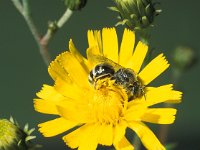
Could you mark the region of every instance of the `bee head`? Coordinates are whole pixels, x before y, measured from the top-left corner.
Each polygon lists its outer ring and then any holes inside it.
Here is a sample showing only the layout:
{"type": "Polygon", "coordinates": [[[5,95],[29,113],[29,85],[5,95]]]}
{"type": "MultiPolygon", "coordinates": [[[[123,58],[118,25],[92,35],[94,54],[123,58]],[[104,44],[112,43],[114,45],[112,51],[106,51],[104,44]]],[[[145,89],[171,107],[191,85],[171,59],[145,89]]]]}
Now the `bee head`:
{"type": "Polygon", "coordinates": [[[94,67],[95,68],[91,70],[89,75],[88,78],[89,82],[92,84],[98,80],[101,79],[108,77],[112,77],[113,76],[115,72],[113,67],[111,65],[104,63],[102,64],[100,64],[94,67]]]}

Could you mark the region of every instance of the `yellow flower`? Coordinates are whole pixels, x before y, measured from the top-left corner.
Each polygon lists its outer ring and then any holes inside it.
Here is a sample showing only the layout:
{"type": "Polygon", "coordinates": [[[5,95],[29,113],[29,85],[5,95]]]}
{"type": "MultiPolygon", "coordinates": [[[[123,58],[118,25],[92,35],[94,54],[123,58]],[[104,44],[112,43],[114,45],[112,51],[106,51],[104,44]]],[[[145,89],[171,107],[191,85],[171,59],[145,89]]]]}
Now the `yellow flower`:
{"type": "Polygon", "coordinates": [[[163,54],[159,55],[150,62],[142,71],[141,67],[149,47],[141,42],[139,42],[134,49],[135,39],[135,35],[132,31],[125,29],[120,47],[118,50],[118,40],[115,28],[104,28],[101,35],[100,31],[88,31],[88,39],[89,47],[87,50],[87,58],[83,57],[78,51],[71,40],[69,42],[69,51],[60,54],[50,65],[48,72],[55,82],[54,86],[44,85],[42,90],[36,95],[40,98],[34,100],[34,106],[36,111],[46,114],[52,114],[58,116],[56,119],[39,124],[39,131],[46,137],[54,136],[69,130],[71,132],[63,137],[64,142],[71,148],[77,148],[80,150],[95,150],[99,144],[109,146],[113,145],[117,150],[128,150],[134,148],[125,136],[126,128],[132,129],[139,137],[144,145],[147,149],[158,150],[165,149],[150,129],[143,123],[146,122],[161,124],[169,124],[173,123],[175,119],[176,109],[172,108],[153,108],[152,106],[159,103],[176,103],[180,102],[182,93],[172,89],[173,84],[164,85],[157,87],[152,87],[146,86],[168,68],[169,65],[163,54]],[[132,100],[128,100],[128,96],[125,89],[115,85],[113,80],[106,78],[98,80],[95,87],[89,83],[88,78],[90,71],[94,68],[96,64],[91,57],[97,55],[101,55],[126,68],[132,69],[142,81],[145,86],[145,96],[136,97],[132,100]]]}

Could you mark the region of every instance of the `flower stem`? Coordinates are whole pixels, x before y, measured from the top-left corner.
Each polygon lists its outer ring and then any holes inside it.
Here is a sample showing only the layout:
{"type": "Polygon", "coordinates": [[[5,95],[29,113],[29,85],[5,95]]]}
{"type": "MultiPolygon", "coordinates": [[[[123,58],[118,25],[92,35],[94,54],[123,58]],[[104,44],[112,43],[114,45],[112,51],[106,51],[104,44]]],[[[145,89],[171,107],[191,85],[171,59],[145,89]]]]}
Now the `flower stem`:
{"type": "Polygon", "coordinates": [[[61,17],[57,22],[58,23],[53,22],[49,23],[48,29],[46,33],[42,38],[40,43],[45,46],[47,46],[50,40],[57,31],[57,30],[63,26],[69,19],[73,13],[74,12],[69,9],[67,9],[61,17]]]}
{"type": "Polygon", "coordinates": [[[54,24],[54,28],[52,28],[49,24],[47,32],[44,36],[41,36],[32,18],[29,5],[29,0],[22,0],[22,2],[19,0],[10,0],[12,1],[14,5],[20,13],[24,18],[35,40],[38,46],[40,54],[41,54],[42,58],[47,66],[48,66],[51,60],[48,50],[48,45],[50,40],[59,28],[60,28],[68,21],[72,14],[72,11],[68,9],[65,12],[62,16],[58,21],[58,22],[54,24]]]}
{"type": "Polygon", "coordinates": [[[57,23],[58,28],[61,28],[68,20],[71,16],[73,12],[72,10],[68,9],[67,9],[63,15],[59,20],[57,23]]]}
{"type": "Polygon", "coordinates": [[[40,42],[40,35],[33,21],[31,16],[29,15],[24,15],[24,18],[34,38],[38,46],[39,50],[40,53],[46,65],[49,65],[50,61],[51,61],[50,56],[48,52],[48,50],[47,46],[42,45],[40,42]]]}

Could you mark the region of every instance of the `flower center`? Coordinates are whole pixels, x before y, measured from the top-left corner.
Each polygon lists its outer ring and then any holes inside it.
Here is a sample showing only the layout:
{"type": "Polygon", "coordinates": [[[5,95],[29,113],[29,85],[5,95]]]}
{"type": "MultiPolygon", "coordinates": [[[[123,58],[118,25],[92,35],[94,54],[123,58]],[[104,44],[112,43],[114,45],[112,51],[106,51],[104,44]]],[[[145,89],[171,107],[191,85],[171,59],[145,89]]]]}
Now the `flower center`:
{"type": "Polygon", "coordinates": [[[114,125],[118,123],[123,116],[124,110],[125,110],[127,106],[128,98],[125,90],[113,84],[115,83],[106,77],[105,79],[99,80],[96,82],[94,94],[93,99],[92,98],[90,105],[91,103],[92,114],[97,122],[109,124],[113,124],[114,125]]]}

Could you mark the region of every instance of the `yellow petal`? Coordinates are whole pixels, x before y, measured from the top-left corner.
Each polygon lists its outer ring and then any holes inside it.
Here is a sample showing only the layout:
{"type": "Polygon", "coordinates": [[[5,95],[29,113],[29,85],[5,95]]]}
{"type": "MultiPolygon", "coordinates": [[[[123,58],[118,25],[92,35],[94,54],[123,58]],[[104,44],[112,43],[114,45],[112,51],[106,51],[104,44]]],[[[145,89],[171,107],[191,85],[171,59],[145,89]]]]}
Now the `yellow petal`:
{"type": "Polygon", "coordinates": [[[122,40],[120,49],[119,60],[119,64],[125,67],[127,66],[128,62],[130,59],[132,55],[134,47],[135,41],[135,36],[134,32],[131,31],[127,29],[124,30],[124,31],[122,40]]]}
{"type": "Polygon", "coordinates": [[[54,87],[47,85],[43,85],[43,87],[41,91],[37,93],[37,96],[42,99],[34,99],[34,106],[35,110],[42,113],[51,114],[58,114],[57,110],[56,105],[59,101],[61,101],[65,99],[65,97],[59,93],[54,89],[54,87]]]}
{"type": "Polygon", "coordinates": [[[165,101],[165,103],[172,103],[170,104],[176,103],[180,103],[181,101],[182,95],[183,93],[179,91],[172,91],[172,97],[168,99],[170,100],[165,101]]]}
{"type": "Polygon", "coordinates": [[[118,40],[115,28],[105,28],[102,30],[102,34],[103,48],[103,52],[104,56],[117,63],[118,63],[118,40]]]}
{"type": "Polygon", "coordinates": [[[94,37],[94,34],[92,30],[88,30],[87,35],[88,39],[88,43],[89,47],[97,46],[98,45],[94,37]]]}
{"type": "Polygon", "coordinates": [[[101,56],[103,55],[99,53],[99,48],[96,46],[92,47],[90,47],[86,50],[88,62],[90,70],[91,71],[95,65],[97,65],[95,60],[93,59],[95,59],[94,56],[98,56],[101,55],[101,56]]]}
{"type": "Polygon", "coordinates": [[[60,101],[64,99],[64,96],[57,92],[54,87],[47,85],[43,85],[43,87],[41,91],[36,94],[36,95],[42,99],[54,102],[60,101]]]}
{"type": "Polygon", "coordinates": [[[142,118],[142,120],[147,122],[161,124],[169,124],[173,123],[175,119],[176,109],[172,108],[149,108],[144,114],[141,118],[142,118]]]}
{"type": "Polygon", "coordinates": [[[46,122],[42,123],[38,125],[39,129],[40,132],[46,137],[51,137],[57,135],[66,131],[78,125],[77,123],[72,121],[66,120],[63,118],[59,118],[46,122]]]}
{"type": "Polygon", "coordinates": [[[88,130],[84,133],[86,134],[81,137],[83,137],[80,142],[80,144],[78,148],[78,150],[96,150],[96,149],[98,145],[98,138],[97,140],[98,132],[98,128],[97,130],[96,126],[92,125],[94,126],[88,127],[88,130]]]}
{"type": "Polygon", "coordinates": [[[88,64],[87,59],[84,58],[79,52],[74,45],[72,39],[70,39],[69,44],[69,49],[72,54],[73,56],[74,54],[74,56],[86,71],[89,72],[87,65],[88,64]]]}
{"type": "Polygon", "coordinates": [[[114,145],[115,149],[118,150],[134,150],[133,144],[132,146],[131,144],[127,139],[126,137],[123,137],[119,143],[115,144],[114,145]]]}
{"type": "Polygon", "coordinates": [[[141,120],[141,116],[146,112],[147,107],[145,105],[141,104],[139,105],[129,105],[129,106],[124,115],[124,118],[128,121],[139,121],[141,120]]]}
{"type": "Polygon", "coordinates": [[[79,61],[69,52],[65,52],[64,54],[63,52],[61,59],[60,57],[60,61],[61,61],[63,66],[67,72],[68,72],[71,79],[78,85],[82,87],[86,87],[89,86],[88,79],[88,74],[87,70],[84,69],[81,65],[79,61]]]}
{"type": "Polygon", "coordinates": [[[146,105],[149,106],[163,102],[168,102],[170,99],[170,101],[175,103],[176,102],[180,102],[182,95],[183,94],[179,91],[177,91],[173,90],[172,86],[174,85],[170,84],[168,85],[160,86],[160,87],[153,89],[147,93],[146,100],[143,97],[143,101],[147,101],[146,102],[146,105]]]}
{"type": "Polygon", "coordinates": [[[128,124],[124,121],[120,121],[114,128],[114,136],[113,143],[118,143],[124,136],[126,131],[127,125],[128,124]]]}
{"type": "Polygon", "coordinates": [[[101,32],[98,30],[94,30],[96,31],[89,30],[88,33],[88,40],[89,48],[97,46],[98,52],[97,51],[98,55],[102,55],[103,54],[102,41],[101,36],[101,32]]]}
{"type": "Polygon", "coordinates": [[[95,125],[89,124],[87,124],[82,126],[81,127],[74,131],[63,137],[63,139],[68,146],[72,148],[75,148],[80,147],[77,149],[82,150],[94,150],[96,149],[98,144],[97,141],[97,135],[99,135],[95,133],[99,131],[97,130],[95,125]]]}
{"type": "Polygon", "coordinates": [[[102,42],[101,33],[99,30],[95,30],[94,33],[95,40],[96,40],[98,44],[99,50],[100,53],[103,54],[103,46],[102,42]]]}
{"type": "Polygon", "coordinates": [[[97,46],[98,48],[98,54],[100,54],[101,52],[101,55],[103,51],[102,48],[102,43],[101,34],[99,30],[94,30],[96,31],[89,30],[87,36],[88,34],[88,40],[89,48],[92,47],[97,46]]]}
{"type": "Polygon", "coordinates": [[[50,114],[58,114],[58,112],[56,106],[54,102],[40,99],[34,99],[34,106],[35,110],[41,113],[50,114]]]}
{"type": "Polygon", "coordinates": [[[93,118],[91,118],[89,113],[87,105],[81,104],[73,102],[73,100],[71,101],[63,101],[58,104],[60,105],[57,105],[57,108],[59,115],[68,120],[72,120],[76,122],[83,123],[90,122],[94,121],[93,118]]]}
{"type": "Polygon", "coordinates": [[[134,70],[134,72],[138,73],[141,67],[146,55],[148,50],[148,46],[145,44],[139,41],[139,43],[137,45],[132,57],[130,59],[126,67],[128,68],[132,68],[130,69],[134,70]]]}
{"type": "Polygon", "coordinates": [[[99,51],[98,53],[101,54],[103,54],[103,47],[102,43],[101,32],[98,30],[90,31],[92,30],[88,31],[88,39],[89,47],[92,47],[97,46],[99,51]]]}
{"type": "Polygon", "coordinates": [[[100,128],[101,133],[100,131],[100,135],[98,135],[98,142],[103,145],[110,146],[112,145],[113,141],[113,125],[111,124],[105,125],[107,124],[101,124],[103,125],[98,125],[98,129],[96,130],[99,130],[100,128]]]}
{"type": "Polygon", "coordinates": [[[142,80],[144,85],[147,85],[158,76],[169,67],[169,65],[167,61],[163,55],[164,54],[161,54],[159,55],[150,62],[139,74],[139,76],[142,80]]]}
{"type": "Polygon", "coordinates": [[[63,53],[61,54],[58,56],[57,56],[55,60],[51,62],[48,68],[48,71],[53,80],[56,81],[56,79],[60,78],[61,79],[66,82],[69,83],[71,82],[71,78],[70,80],[68,73],[62,65],[62,63],[60,61],[63,56],[63,53]]]}
{"type": "Polygon", "coordinates": [[[84,129],[82,128],[86,126],[83,126],[79,128],[68,134],[64,136],[63,135],[63,140],[66,144],[67,145],[71,148],[74,149],[78,147],[80,143],[81,139],[84,134],[83,135],[84,129]]]}
{"type": "Polygon", "coordinates": [[[74,99],[74,100],[78,101],[82,100],[82,97],[85,97],[87,92],[88,95],[90,91],[86,89],[84,89],[81,87],[77,85],[72,83],[70,84],[68,84],[64,82],[61,80],[57,79],[55,82],[54,89],[55,87],[55,90],[62,94],[64,96],[68,98],[74,99]]]}
{"type": "Polygon", "coordinates": [[[144,124],[137,122],[131,122],[129,125],[130,128],[134,131],[135,131],[138,136],[139,137],[146,148],[152,150],[165,150],[165,148],[159,141],[152,131],[146,126],[144,124]]]}
{"type": "Polygon", "coordinates": [[[180,102],[182,95],[182,93],[178,91],[173,90],[172,87],[174,85],[170,84],[168,85],[164,85],[156,88],[152,88],[148,89],[147,87],[147,92],[145,93],[145,97],[142,97],[138,99],[135,99],[134,101],[130,101],[128,104],[130,108],[133,105],[144,104],[142,105],[151,106],[159,103],[166,102],[180,102]]]}

